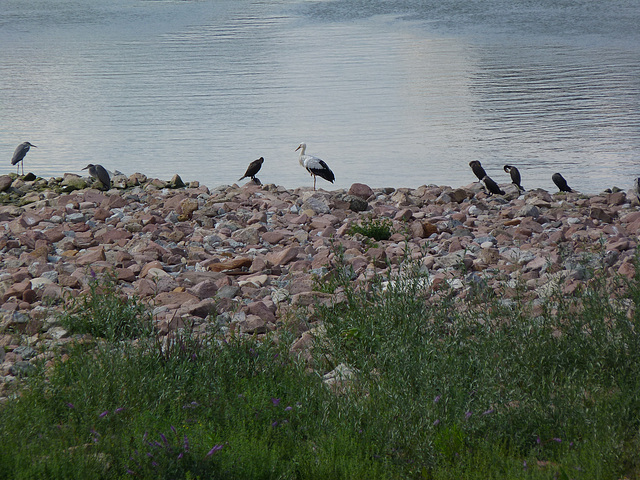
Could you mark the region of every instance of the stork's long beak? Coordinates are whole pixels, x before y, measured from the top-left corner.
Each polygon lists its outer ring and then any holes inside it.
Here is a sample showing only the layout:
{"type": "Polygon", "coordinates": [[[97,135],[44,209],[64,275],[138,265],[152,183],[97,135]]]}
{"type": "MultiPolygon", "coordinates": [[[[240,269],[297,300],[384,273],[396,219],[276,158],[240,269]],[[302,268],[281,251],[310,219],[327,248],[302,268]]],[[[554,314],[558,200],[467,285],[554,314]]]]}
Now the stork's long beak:
{"type": "Polygon", "coordinates": [[[300,149],[301,148],[300,144],[295,150],[296,151],[300,149]]]}

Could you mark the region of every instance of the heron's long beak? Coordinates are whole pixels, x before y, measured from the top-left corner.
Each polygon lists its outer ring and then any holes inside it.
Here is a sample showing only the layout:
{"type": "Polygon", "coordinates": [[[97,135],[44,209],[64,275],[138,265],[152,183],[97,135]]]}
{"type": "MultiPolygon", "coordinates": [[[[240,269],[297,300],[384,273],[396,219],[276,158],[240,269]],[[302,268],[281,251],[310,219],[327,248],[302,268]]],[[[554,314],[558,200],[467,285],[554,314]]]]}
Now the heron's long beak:
{"type": "Polygon", "coordinates": [[[91,167],[87,166],[83,168],[81,169],[83,170],[88,169],[91,167]]]}

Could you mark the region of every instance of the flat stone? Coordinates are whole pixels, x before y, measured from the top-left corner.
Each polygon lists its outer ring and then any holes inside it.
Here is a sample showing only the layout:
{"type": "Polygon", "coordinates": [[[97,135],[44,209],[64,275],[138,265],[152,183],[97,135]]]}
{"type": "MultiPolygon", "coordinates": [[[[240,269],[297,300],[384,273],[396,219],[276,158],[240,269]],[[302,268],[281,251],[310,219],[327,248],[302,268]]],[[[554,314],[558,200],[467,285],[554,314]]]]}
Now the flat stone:
{"type": "Polygon", "coordinates": [[[174,305],[172,304],[183,305],[189,303],[197,303],[201,301],[196,296],[191,294],[187,292],[164,292],[159,294],[155,297],[155,301],[156,305],[160,306],[165,305],[174,305]]]}
{"type": "Polygon", "coordinates": [[[289,247],[277,252],[271,252],[266,255],[266,259],[268,263],[272,265],[279,266],[285,265],[296,259],[300,251],[300,247],[289,247]]]}

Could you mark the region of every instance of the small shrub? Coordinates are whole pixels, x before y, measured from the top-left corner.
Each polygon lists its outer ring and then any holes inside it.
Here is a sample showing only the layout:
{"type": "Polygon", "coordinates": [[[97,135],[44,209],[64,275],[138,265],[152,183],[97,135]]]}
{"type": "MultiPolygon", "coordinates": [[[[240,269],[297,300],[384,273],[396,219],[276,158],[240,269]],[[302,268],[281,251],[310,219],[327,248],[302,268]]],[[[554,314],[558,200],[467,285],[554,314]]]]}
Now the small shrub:
{"type": "Polygon", "coordinates": [[[392,222],[389,218],[377,219],[369,218],[361,221],[359,225],[352,225],[350,229],[351,234],[359,233],[367,237],[373,238],[375,241],[388,240],[392,234],[392,222]]]}
{"type": "Polygon", "coordinates": [[[124,296],[118,290],[116,277],[112,275],[107,275],[101,281],[97,278],[92,278],[90,285],[90,292],[86,295],[73,299],[71,306],[61,319],[62,325],[72,333],[88,333],[95,337],[105,338],[109,340],[121,340],[127,338],[137,338],[149,330],[151,324],[149,312],[145,306],[139,302],[137,298],[124,296]]]}

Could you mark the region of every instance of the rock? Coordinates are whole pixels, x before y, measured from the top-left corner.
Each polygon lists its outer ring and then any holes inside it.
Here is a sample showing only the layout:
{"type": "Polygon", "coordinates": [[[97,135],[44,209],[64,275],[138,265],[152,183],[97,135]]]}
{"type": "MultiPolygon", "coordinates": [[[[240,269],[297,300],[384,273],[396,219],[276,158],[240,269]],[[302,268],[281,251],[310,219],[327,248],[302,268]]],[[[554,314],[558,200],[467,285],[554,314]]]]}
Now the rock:
{"type": "Polygon", "coordinates": [[[537,206],[528,204],[522,207],[516,214],[517,217],[530,217],[537,218],[540,214],[539,208],[537,206]]]}
{"type": "Polygon", "coordinates": [[[237,230],[232,233],[232,237],[238,241],[248,245],[257,245],[260,241],[260,237],[257,229],[252,227],[237,230]]]}
{"type": "Polygon", "coordinates": [[[330,209],[326,200],[323,196],[315,195],[311,197],[304,201],[301,207],[302,211],[310,210],[316,214],[325,214],[330,213],[330,209]]]}
{"type": "Polygon", "coordinates": [[[228,261],[216,263],[212,263],[208,265],[208,269],[215,272],[222,272],[228,270],[233,270],[244,267],[250,267],[252,263],[252,258],[236,258],[228,261]]]}
{"type": "Polygon", "coordinates": [[[191,315],[202,318],[205,318],[210,315],[216,315],[216,302],[212,299],[208,298],[201,301],[197,303],[189,305],[188,313],[191,315]]]}
{"type": "Polygon", "coordinates": [[[8,190],[11,185],[13,181],[11,177],[8,175],[1,175],[0,178],[0,192],[4,192],[8,190]]]}
{"type": "Polygon", "coordinates": [[[188,291],[201,299],[210,298],[214,296],[218,290],[218,287],[213,280],[207,279],[197,284],[188,291]]]}
{"type": "Polygon", "coordinates": [[[219,298],[235,298],[238,293],[240,289],[240,287],[231,285],[227,285],[220,288],[219,289],[216,293],[216,297],[219,298]]]}
{"type": "Polygon", "coordinates": [[[268,323],[276,323],[276,317],[273,311],[266,306],[261,300],[256,302],[252,302],[247,305],[248,310],[250,314],[255,315],[259,317],[264,321],[268,323]]]}
{"type": "Polygon", "coordinates": [[[299,247],[289,247],[277,252],[270,252],[266,257],[268,263],[275,266],[280,266],[285,265],[296,259],[300,251],[299,247]]]}
{"type": "Polygon", "coordinates": [[[348,191],[348,195],[358,197],[365,201],[374,195],[373,191],[370,187],[365,184],[359,183],[355,183],[351,185],[348,191]]]}
{"type": "Polygon", "coordinates": [[[365,199],[364,201],[361,197],[353,195],[347,195],[343,197],[344,201],[348,202],[350,210],[356,212],[366,211],[368,209],[369,205],[365,199]]]}
{"type": "Polygon", "coordinates": [[[62,181],[61,186],[65,187],[65,191],[70,191],[79,190],[83,189],[87,187],[87,180],[83,178],[78,175],[69,173],[65,173],[62,181]]]}
{"type": "Polygon", "coordinates": [[[592,207],[590,213],[590,217],[601,221],[607,223],[612,223],[613,221],[613,216],[609,213],[604,210],[604,209],[597,207],[592,207]]]}
{"type": "Polygon", "coordinates": [[[183,305],[189,303],[195,304],[201,301],[197,297],[189,293],[185,292],[163,292],[155,297],[155,304],[159,306],[166,305],[183,305]]]}
{"type": "Polygon", "coordinates": [[[171,179],[168,184],[167,186],[170,188],[182,188],[186,187],[186,186],[179,175],[175,174],[171,179]]]}
{"type": "Polygon", "coordinates": [[[267,329],[266,326],[266,322],[256,315],[248,315],[244,319],[237,322],[237,325],[241,333],[250,335],[255,334],[261,334],[266,333],[267,329]]]}

